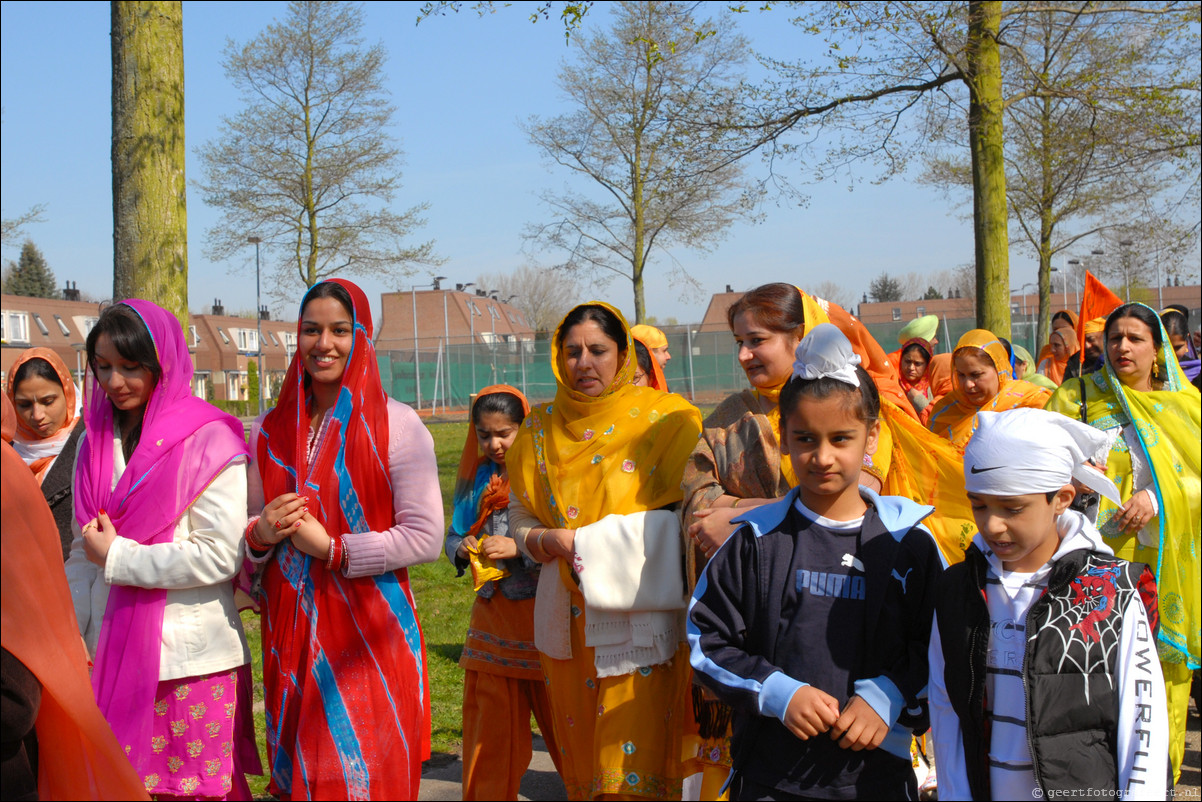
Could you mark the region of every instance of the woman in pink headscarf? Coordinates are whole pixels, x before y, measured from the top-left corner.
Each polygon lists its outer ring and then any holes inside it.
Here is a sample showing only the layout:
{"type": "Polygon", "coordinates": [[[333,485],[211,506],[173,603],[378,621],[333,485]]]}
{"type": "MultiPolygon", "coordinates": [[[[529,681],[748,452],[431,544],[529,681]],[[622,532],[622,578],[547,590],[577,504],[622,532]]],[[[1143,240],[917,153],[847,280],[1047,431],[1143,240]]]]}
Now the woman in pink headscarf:
{"type": "Polygon", "coordinates": [[[250,659],[234,600],[233,579],[242,561],[241,541],[246,522],[246,450],[240,421],[191,395],[193,367],[178,319],[147,301],[131,300],[106,308],[87,338],[87,359],[92,377],[75,475],[75,537],[66,567],[80,632],[94,658],[93,685],[97,703],[151,795],[250,799],[243,772],[257,764],[250,705],[250,659]]]}

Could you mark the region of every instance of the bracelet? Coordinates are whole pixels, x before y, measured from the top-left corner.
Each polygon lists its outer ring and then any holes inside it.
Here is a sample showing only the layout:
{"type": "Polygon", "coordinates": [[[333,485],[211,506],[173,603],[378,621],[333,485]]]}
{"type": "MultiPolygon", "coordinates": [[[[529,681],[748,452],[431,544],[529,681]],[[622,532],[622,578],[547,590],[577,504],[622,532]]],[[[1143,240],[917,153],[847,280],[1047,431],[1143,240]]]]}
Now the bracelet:
{"type": "Polygon", "coordinates": [[[326,566],[328,570],[333,570],[335,566],[340,563],[340,538],[332,537],[330,539],[329,551],[327,557],[326,566]]]}
{"type": "Polygon", "coordinates": [[[245,540],[251,549],[261,552],[270,550],[271,546],[263,543],[258,539],[256,530],[258,522],[262,516],[255,516],[249,521],[244,533],[245,540]]]}
{"type": "Polygon", "coordinates": [[[341,553],[341,557],[339,563],[339,570],[345,575],[349,566],[349,552],[346,548],[344,538],[340,536],[339,540],[341,553]]]}
{"type": "Polygon", "coordinates": [[[742,498],[736,497],[734,501],[731,506],[732,508],[736,508],[741,500],[743,500],[742,498]]]}
{"type": "Polygon", "coordinates": [[[548,552],[543,548],[542,544],[542,540],[548,530],[549,531],[545,526],[536,538],[536,546],[545,556],[550,556],[548,552]]]}

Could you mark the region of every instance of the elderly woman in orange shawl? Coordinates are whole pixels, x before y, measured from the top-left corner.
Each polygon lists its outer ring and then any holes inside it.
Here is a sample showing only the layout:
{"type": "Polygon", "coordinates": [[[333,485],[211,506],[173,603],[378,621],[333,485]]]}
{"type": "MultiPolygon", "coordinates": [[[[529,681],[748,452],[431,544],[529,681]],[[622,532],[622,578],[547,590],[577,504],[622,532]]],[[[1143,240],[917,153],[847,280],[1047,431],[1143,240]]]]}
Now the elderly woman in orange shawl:
{"type": "Polygon", "coordinates": [[[691,712],[689,697],[690,672],[683,620],[686,597],[681,570],[681,535],[674,508],[682,501],[681,475],[702,428],[700,412],[680,396],[631,384],[636,364],[630,330],[618,310],[599,301],[575,307],[558,326],[551,345],[557,388],[554,403],[534,408],[506,457],[511,485],[510,527],[523,552],[543,563],[535,604],[535,639],[548,685],[555,737],[561,749],[561,772],[570,800],[606,797],[680,798],[682,782],[682,736],[691,712]]]}
{"type": "Polygon", "coordinates": [[[12,443],[15,451],[32,470],[55,519],[65,562],[69,554],[73,535],[71,529],[73,510],[72,481],[74,457],[80,435],[84,430],[80,413],[79,395],[66,364],[51,348],[35,347],[22,352],[10,368],[6,394],[16,409],[18,427],[12,443]],[[65,450],[67,458],[58,459],[65,450]]]}
{"type": "Polygon", "coordinates": [[[976,413],[983,410],[997,412],[1023,407],[1042,408],[1051,394],[1048,390],[1012,377],[1012,370],[1006,348],[995,334],[987,330],[977,329],[968,332],[961,338],[953,352],[955,371],[955,389],[937,403],[929,418],[928,428],[962,450],[974,431],[976,413]]]}

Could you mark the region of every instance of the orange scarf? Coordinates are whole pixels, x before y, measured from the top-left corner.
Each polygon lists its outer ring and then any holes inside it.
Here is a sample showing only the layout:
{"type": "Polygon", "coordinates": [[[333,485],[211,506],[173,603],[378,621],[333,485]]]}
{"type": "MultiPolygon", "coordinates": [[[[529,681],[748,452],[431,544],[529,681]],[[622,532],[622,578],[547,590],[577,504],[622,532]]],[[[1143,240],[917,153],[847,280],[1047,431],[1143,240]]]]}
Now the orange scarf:
{"type": "Polygon", "coordinates": [[[79,419],[76,388],[66,364],[52,349],[44,347],[33,347],[22,352],[9,369],[5,393],[15,406],[15,387],[14,378],[22,365],[35,359],[42,359],[53,368],[63,390],[67,415],[64,423],[54,434],[44,438],[22,418],[18,416],[14,445],[41,484],[52,463],[58,456],[79,419]],[[37,456],[27,456],[26,451],[37,456]]]}
{"type": "Polygon", "coordinates": [[[938,403],[930,416],[928,429],[947,439],[962,450],[975,429],[975,414],[981,410],[999,412],[1020,407],[1042,408],[1051,394],[1049,390],[1013,378],[1007,353],[997,336],[987,330],[975,329],[966,333],[957,344],[952,357],[966,349],[984,352],[989,358],[998,374],[999,390],[995,396],[979,406],[967,401],[958,385],[938,403]]]}

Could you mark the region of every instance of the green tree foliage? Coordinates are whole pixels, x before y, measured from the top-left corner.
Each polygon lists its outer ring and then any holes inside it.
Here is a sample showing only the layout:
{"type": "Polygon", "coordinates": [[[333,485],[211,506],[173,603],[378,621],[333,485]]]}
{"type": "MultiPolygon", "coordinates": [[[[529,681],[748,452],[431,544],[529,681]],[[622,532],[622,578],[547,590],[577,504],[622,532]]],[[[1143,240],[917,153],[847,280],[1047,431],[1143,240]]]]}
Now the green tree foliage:
{"type": "Polygon", "coordinates": [[[888,302],[901,301],[903,297],[901,285],[895,278],[889,276],[887,272],[883,272],[869,284],[868,297],[875,302],[888,302]]]}
{"type": "Polygon", "coordinates": [[[921,300],[939,300],[944,298],[943,293],[934,286],[928,286],[928,287],[921,300]]]}
{"type": "Polygon", "coordinates": [[[248,399],[251,414],[257,414],[259,410],[260,388],[260,376],[256,359],[248,359],[247,376],[248,399]]]}
{"type": "Polygon", "coordinates": [[[111,2],[112,106],[112,166],[114,237],[114,298],[142,297],[172,311],[184,327],[188,325],[186,204],[182,11],[180,2],[138,2],[111,2]]]}
{"type": "Polygon", "coordinates": [[[3,287],[3,293],[30,297],[49,298],[58,297],[57,283],[53,273],[39,249],[31,240],[25,240],[18,260],[14,262],[10,260],[3,287]]]}
{"type": "Polygon", "coordinates": [[[424,203],[397,213],[392,204],[400,185],[401,152],[388,132],[395,112],[383,83],[386,54],[383,44],[363,45],[363,14],[361,5],[329,1],[301,2],[290,2],[286,15],[246,44],[229,43],[225,55],[225,73],[242,94],[244,108],[236,116],[224,118],[219,135],[199,149],[203,177],[199,185],[207,202],[223,211],[220,220],[208,233],[208,255],[222,260],[244,251],[249,234],[262,237],[263,258],[279,272],[278,291],[291,295],[299,280],[306,287],[334,274],[389,275],[414,264],[438,264],[431,242],[415,245],[405,244],[410,233],[423,224],[424,203]]]}
{"type": "MultiPolygon", "coordinates": [[[[527,235],[535,243],[567,251],[565,269],[583,271],[596,278],[623,276],[632,283],[636,322],[645,318],[644,275],[654,250],[670,255],[674,245],[708,251],[738,217],[753,216],[754,191],[743,179],[742,166],[727,159],[730,131],[696,122],[696,110],[701,103],[733,104],[740,69],[748,54],[746,41],[734,31],[730,19],[697,21],[685,5],[667,2],[625,2],[615,6],[613,28],[607,32],[573,34],[570,40],[576,59],[560,68],[559,85],[578,110],[550,119],[532,118],[525,127],[530,139],[550,161],[589,181],[590,193],[567,190],[542,197],[557,219],[531,228],[527,235]]],[[[678,265],[673,274],[677,281],[692,281],[678,265]]]]}

